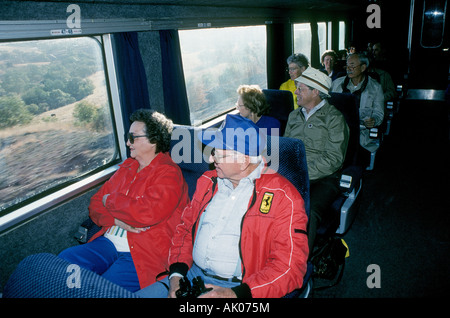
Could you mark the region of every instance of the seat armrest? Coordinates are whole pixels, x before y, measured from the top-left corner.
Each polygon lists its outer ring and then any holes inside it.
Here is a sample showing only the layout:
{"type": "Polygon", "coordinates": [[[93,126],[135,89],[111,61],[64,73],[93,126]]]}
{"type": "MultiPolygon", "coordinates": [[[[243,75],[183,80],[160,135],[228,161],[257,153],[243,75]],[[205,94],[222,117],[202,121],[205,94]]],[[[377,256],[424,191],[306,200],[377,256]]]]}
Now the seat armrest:
{"type": "Polygon", "coordinates": [[[360,184],[360,180],[362,177],[362,168],[359,166],[353,165],[347,167],[342,170],[339,184],[340,188],[343,193],[348,193],[352,192],[354,188],[360,184]]]}

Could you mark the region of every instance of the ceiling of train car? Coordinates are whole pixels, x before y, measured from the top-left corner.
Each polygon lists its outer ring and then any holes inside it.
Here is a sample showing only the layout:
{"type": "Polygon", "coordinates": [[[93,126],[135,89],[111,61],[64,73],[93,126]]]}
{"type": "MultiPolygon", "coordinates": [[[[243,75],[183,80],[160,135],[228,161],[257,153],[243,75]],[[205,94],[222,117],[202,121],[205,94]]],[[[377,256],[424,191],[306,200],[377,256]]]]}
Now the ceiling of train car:
{"type": "MultiPolygon", "coordinates": [[[[289,9],[314,9],[312,8],[334,9],[354,7],[354,0],[132,0],[134,1],[126,0],[104,0],[104,2],[117,3],[158,4],[183,5],[204,6],[215,6],[238,7],[261,7],[266,8],[289,9]]],[[[102,0],[97,0],[97,2],[102,2],[102,0]]]]}
{"type": "MultiPolygon", "coordinates": [[[[335,10],[346,10],[355,8],[355,0],[78,0],[77,3],[96,3],[119,4],[130,4],[153,5],[172,5],[195,6],[233,7],[248,8],[266,8],[302,10],[310,9],[335,10]]],[[[49,2],[67,2],[67,0],[46,0],[49,2]]]]}

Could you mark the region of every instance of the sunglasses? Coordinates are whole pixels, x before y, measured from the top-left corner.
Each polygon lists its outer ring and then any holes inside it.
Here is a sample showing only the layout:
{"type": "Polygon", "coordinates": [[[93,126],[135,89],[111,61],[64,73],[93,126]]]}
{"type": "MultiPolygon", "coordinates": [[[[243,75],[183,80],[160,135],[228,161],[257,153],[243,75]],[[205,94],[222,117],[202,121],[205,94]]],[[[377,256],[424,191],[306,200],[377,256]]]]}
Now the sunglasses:
{"type": "Polygon", "coordinates": [[[126,136],[128,140],[129,140],[131,144],[134,144],[135,138],[144,137],[148,137],[145,135],[132,135],[134,134],[129,132],[126,136]]]}

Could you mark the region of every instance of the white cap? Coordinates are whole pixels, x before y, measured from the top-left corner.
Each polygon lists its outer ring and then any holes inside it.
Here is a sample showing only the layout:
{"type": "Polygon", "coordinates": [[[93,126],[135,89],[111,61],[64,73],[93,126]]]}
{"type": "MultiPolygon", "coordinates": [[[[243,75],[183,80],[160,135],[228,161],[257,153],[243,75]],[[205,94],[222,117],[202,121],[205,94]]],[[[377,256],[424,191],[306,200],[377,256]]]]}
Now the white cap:
{"type": "Polygon", "coordinates": [[[302,74],[302,75],[294,80],[297,82],[299,82],[316,89],[326,94],[330,97],[329,93],[329,89],[331,88],[332,81],[327,75],[320,71],[312,67],[308,67],[302,74]]]}

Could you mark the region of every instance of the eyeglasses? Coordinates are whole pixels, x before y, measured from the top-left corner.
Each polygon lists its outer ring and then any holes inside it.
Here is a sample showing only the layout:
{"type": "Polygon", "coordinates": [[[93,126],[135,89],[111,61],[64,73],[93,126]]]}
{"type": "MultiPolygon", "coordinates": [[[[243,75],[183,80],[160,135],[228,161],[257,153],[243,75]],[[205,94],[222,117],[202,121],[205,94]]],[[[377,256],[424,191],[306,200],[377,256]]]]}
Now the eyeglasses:
{"type": "Polygon", "coordinates": [[[362,65],[360,63],[359,65],[349,66],[347,64],[346,69],[352,71],[357,67],[362,65]]]}
{"type": "Polygon", "coordinates": [[[145,135],[134,135],[134,134],[129,132],[128,134],[127,132],[127,139],[131,142],[129,143],[134,144],[135,138],[144,137],[148,137],[145,135]]]}
{"type": "Polygon", "coordinates": [[[211,151],[211,156],[213,157],[214,161],[218,162],[223,160],[224,158],[229,157],[234,155],[233,153],[225,155],[216,155],[215,150],[215,149],[214,147],[211,151]]]}
{"type": "Polygon", "coordinates": [[[293,72],[300,69],[299,67],[288,67],[287,69],[286,67],[286,72],[289,73],[289,72],[293,72]]]}
{"type": "Polygon", "coordinates": [[[299,85],[298,87],[297,85],[297,90],[300,92],[305,91],[309,91],[314,90],[314,88],[307,86],[303,87],[303,88],[299,85]]]}

